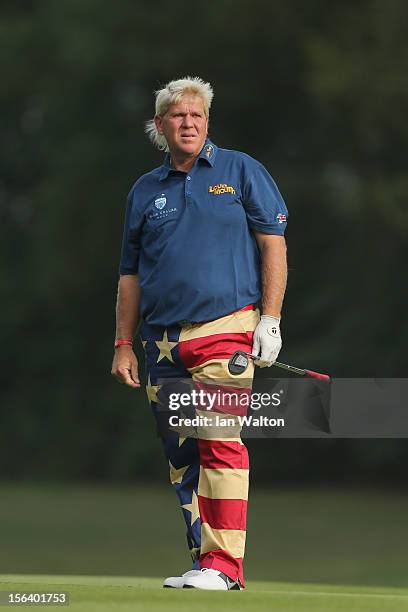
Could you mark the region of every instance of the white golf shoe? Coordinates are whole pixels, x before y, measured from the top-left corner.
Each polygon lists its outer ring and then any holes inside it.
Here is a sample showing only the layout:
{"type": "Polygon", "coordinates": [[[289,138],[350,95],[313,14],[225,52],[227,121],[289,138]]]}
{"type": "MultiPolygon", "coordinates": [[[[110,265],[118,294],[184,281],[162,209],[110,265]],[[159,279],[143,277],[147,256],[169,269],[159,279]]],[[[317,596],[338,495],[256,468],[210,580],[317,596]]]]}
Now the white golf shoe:
{"type": "Polygon", "coordinates": [[[239,580],[235,581],[232,580],[222,572],[209,568],[203,568],[198,572],[197,570],[195,574],[185,578],[184,581],[183,588],[194,588],[206,590],[242,590],[239,580]]]}
{"type": "Polygon", "coordinates": [[[163,588],[183,588],[184,583],[186,578],[196,576],[194,575],[200,574],[200,570],[190,570],[186,572],[181,576],[177,576],[171,577],[166,578],[163,584],[163,588]]]}

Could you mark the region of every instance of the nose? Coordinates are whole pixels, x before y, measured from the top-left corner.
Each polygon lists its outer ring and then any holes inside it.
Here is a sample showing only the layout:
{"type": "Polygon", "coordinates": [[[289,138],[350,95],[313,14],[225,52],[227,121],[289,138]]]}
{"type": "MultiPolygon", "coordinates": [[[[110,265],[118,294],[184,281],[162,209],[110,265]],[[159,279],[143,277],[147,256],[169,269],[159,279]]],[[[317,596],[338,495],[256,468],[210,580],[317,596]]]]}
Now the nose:
{"type": "Polygon", "coordinates": [[[194,123],[193,122],[192,117],[190,113],[186,113],[183,117],[183,127],[193,127],[194,123]]]}

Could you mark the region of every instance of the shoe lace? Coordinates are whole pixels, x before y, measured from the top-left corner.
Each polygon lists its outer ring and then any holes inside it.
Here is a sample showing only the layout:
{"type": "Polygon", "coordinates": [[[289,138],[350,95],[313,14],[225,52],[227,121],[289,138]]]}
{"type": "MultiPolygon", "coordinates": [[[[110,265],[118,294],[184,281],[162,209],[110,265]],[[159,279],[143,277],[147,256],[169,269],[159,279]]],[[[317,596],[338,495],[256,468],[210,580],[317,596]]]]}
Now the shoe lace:
{"type": "Polygon", "coordinates": [[[229,587],[230,589],[231,585],[235,585],[233,584],[239,584],[239,580],[235,581],[230,578],[225,574],[222,572],[218,570],[214,570],[213,568],[201,568],[200,572],[204,572],[208,571],[215,574],[224,580],[229,587]]]}

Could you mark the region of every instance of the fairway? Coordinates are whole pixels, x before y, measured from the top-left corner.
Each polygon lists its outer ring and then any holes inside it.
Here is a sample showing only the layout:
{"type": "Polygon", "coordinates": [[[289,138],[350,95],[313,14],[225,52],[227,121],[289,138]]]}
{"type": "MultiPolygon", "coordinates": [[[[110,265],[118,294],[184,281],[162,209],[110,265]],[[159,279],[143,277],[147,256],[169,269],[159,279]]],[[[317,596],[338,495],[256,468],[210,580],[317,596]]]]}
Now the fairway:
{"type": "MultiPolygon", "coordinates": [[[[208,612],[208,607],[212,605],[214,610],[237,612],[243,610],[285,612],[355,612],[396,612],[408,610],[408,589],[373,588],[264,582],[258,581],[250,582],[244,592],[211,592],[162,589],[160,580],[153,578],[119,577],[42,576],[0,576],[0,590],[50,592],[66,591],[70,594],[70,603],[68,609],[86,612],[135,612],[148,610],[152,612],[174,612],[192,610],[199,612],[208,612]]],[[[47,609],[64,610],[65,606],[48,606],[47,609]]],[[[2,606],[1,609],[17,609],[10,606],[2,606]]]]}
{"type": "MultiPolygon", "coordinates": [[[[164,479],[163,485],[153,487],[133,486],[101,486],[89,484],[60,486],[25,484],[16,485],[4,484],[0,485],[0,521],[2,534],[0,549],[0,575],[150,576],[160,578],[187,570],[190,564],[185,538],[185,530],[174,492],[164,479]]],[[[406,543],[408,538],[408,495],[390,491],[310,489],[259,489],[254,486],[249,505],[247,550],[245,563],[247,580],[273,582],[408,588],[406,543]]]]}
{"type": "MultiPolygon", "coordinates": [[[[246,566],[247,589],[242,592],[212,592],[162,589],[163,578],[189,568],[183,525],[174,494],[169,485],[150,487],[79,485],[60,486],[3,484],[1,488],[0,523],[3,527],[0,551],[0,590],[49,592],[66,591],[70,593],[72,610],[107,612],[114,611],[207,611],[211,604],[215,611],[264,610],[288,612],[318,611],[395,612],[408,610],[407,537],[408,497],[403,493],[373,490],[285,489],[255,490],[251,498],[246,566]]],[[[11,607],[0,606],[0,611],[11,607]]]]}

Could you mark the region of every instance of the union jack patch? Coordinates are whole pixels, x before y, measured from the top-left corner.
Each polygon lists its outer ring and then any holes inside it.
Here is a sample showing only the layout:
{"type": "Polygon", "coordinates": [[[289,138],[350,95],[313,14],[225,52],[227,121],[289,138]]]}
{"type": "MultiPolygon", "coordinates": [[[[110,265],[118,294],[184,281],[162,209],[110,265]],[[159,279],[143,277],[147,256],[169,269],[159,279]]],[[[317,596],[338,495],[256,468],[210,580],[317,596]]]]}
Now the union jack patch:
{"type": "Polygon", "coordinates": [[[277,215],[277,219],[278,223],[283,223],[287,221],[287,218],[285,214],[280,213],[277,215]]]}

